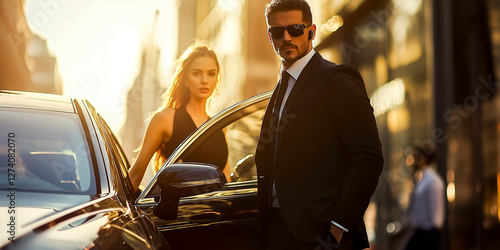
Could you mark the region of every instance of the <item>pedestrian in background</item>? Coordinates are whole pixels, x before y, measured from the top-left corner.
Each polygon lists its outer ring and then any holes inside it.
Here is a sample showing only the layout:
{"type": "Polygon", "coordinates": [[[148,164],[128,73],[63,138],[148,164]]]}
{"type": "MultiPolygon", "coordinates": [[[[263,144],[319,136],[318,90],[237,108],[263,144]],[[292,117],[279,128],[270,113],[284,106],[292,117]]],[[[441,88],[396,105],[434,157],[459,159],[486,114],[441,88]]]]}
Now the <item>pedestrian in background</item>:
{"type": "Polygon", "coordinates": [[[442,179],[438,174],[432,165],[435,161],[436,154],[435,151],[424,147],[415,146],[412,153],[413,161],[412,166],[415,172],[414,189],[411,195],[407,213],[406,223],[412,235],[405,247],[406,250],[429,249],[439,249],[440,239],[440,231],[444,223],[445,209],[445,202],[444,183],[442,179]]]}

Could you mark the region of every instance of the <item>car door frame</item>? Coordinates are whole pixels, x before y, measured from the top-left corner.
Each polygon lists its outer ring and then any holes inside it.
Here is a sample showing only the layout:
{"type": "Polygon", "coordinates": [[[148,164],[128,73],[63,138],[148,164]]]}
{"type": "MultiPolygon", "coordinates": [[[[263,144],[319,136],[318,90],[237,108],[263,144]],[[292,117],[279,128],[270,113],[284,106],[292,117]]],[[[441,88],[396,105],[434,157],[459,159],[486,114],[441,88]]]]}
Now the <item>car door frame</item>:
{"type": "MultiPolygon", "coordinates": [[[[257,192],[257,180],[253,180],[229,183],[224,186],[221,190],[208,193],[201,191],[199,195],[186,197],[179,201],[179,218],[173,222],[160,219],[153,214],[153,210],[157,205],[160,198],[159,189],[156,184],[159,174],[164,169],[173,164],[185,153],[193,150],[192,145],[196,143],[200,144],[218,130],[222,129],[240,119],[266,108],[272,92],[266,92],[238,103],[222,111],[202,125],[180,144],[155,175],[134,203],[149,215],[175,250],[175,241],[184,241],[183,237],[187,235],[209,235],[201,240],[206,248],[211,240],[221,241],[217,238],[209,237],[211,235],[223,234],[227,236],[226,245],[232,245],[242,241],[250,240],[254,245],[258,237],[258,215],[257,192]],[[195,214],[186,215],[185,208],[198,206],[195,214]]],[[[221,242],[213,242],[214,245],[221,242]]]]}
{"type": "Polygon", "coordinates": [[[115,197],[117,205],[123,210],[120,214],[120,219],[114,219],[113,225],[127,232],[140,242],[142,242],[151,249],[170,249],[169,245],[159,232],[151,218],[135,205],[135,199],[136,195],[133,189],[128,173],[130,166],[124,152],[115,135],[106,122],[95,109],[87,100],[83,100],[82,103],[89,115],[88,120],[91,123],[92,129],[96,136],[96,146],[102,158],[103,164],[107,174],[102,177],[107,178],[108,195],[115,197]]]}

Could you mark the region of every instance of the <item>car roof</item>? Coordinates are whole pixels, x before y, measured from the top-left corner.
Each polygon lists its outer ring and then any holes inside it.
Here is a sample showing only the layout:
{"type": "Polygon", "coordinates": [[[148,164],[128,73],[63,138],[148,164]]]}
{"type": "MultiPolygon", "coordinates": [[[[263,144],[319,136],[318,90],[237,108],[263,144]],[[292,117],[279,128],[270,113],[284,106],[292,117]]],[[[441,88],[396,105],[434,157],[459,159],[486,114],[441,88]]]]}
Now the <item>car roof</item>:
{"type": "Polygon", "coordinates": [[[11,108],[54,111],[63,112],[76,113],[73,103],[71,98],[59,95],[17,91],[4,90],[0,90],[0,107],[11,108]]]}

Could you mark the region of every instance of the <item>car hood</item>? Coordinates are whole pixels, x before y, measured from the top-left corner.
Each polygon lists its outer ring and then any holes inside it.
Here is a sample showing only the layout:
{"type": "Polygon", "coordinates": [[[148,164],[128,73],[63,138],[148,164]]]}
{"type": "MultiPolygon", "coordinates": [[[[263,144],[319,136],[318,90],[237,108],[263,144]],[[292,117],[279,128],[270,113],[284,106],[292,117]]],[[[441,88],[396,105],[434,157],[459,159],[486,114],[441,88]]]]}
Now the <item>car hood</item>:
{"type": "Polygon", "coordinates": [[[0,205],[0,213],[7,227],[7,237],[0,237],[0,246],[9,242],[9,234],[18,237],[25,234],[42,225],[49,222],[52,217],[57,214],[70,208],[79,206],[95,199],[99,198],[99,197],[88,195],[62,194],[25,192],[5,191],[0,191],[0,196],[3,202],[0,205]],[[45,219],[50,219],[46,221],[45,219]]]}

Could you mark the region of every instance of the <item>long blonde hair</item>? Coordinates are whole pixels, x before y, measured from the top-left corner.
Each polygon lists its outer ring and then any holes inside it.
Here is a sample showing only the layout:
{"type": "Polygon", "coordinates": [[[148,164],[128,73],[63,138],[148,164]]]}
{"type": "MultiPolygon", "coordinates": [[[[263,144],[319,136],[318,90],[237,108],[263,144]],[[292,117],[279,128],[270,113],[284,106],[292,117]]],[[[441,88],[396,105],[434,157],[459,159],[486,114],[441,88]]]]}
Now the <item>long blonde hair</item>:
{"type": "MultiPolygon", "coordinates": [[[[176,109],[187,104],[190,99],[190,92],[188,87],[183,82],[183,78],[186,71],[191,65],[196,58],[206,56],[214,59],[217,66],[217,83],[220,82],[220,65],[217,57],[214,51],[202,42],[196,41],[187,48],[179,58],[176,63],[175,70],[172,83],[165,92],[163,97],[164,101],[163,107],[160,109],[169,108],[176,109]]],[[[162,143],[155,153],[153,165],[154,170],[156,173],[169,156],[166,151],[164,143],[162,143]]],[[[212,94],[207,103],[209,103],[214,94],[212,94]]],[[[213,93],[217,92],[218,84],[217,85],[213,93]]]]}

